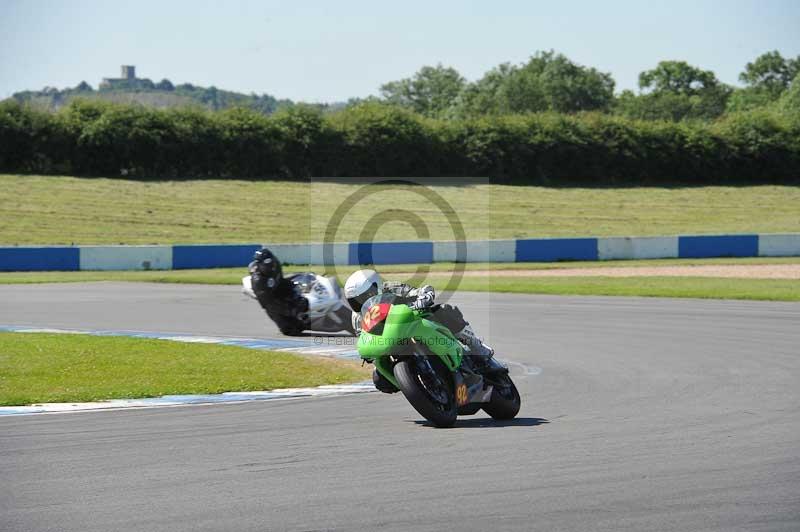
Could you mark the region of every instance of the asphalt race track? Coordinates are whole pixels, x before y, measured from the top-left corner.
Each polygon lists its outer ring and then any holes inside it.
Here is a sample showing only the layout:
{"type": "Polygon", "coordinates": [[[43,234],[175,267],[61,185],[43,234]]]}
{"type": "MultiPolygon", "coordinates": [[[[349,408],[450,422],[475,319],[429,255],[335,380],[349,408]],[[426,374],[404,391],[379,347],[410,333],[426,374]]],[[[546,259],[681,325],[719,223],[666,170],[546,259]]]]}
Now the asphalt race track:
{"type": "MultiPolygon", "coordinates": [[[[139,410],[0,417],[0,531],[67,531],[470,530],[800,531],[800,304],[620,298],[464,294],[454,299],[503,357],[543,369],[539,375],[515,375],[524,402],[518,420],[500,425],[482,415],[461,419],[454,430],[429,428],[400,396],[383,394],[139,410]]],[[[0,324],[264,337],[278,334],[252,301],[245,300],[234,287],[98,283],[0,287],[0,324]]]]}

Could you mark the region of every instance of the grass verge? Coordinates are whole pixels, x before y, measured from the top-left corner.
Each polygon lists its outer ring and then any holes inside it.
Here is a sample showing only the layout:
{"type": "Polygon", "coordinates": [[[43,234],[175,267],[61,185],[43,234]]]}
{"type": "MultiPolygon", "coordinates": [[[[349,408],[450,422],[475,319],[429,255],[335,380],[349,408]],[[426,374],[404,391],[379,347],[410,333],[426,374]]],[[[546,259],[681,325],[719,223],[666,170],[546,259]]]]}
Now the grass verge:
{"type": "MultiPolygon", "coordinates": [[[[649,277],[528,277],[522,276],[502,277],[488,275],[484,277],[463,277],[458,290],[535,294],[637,296],[768,300],[783,301],[800,301],[800,282],[793,280],[689,277],[660,277],[656,275],[649,277]]],[[[238,285],[246,271],[244,267],[206,270],[79,272],[0,272],[0,284],[26,284],[30,283],[106,281],[238,285]]],[[[529,270],[577,268],[682,266],[691,265],[727,265],[794,264],[800,262],[800,258],[794,257],[775,258],[755,257],[749,258],[632,260],[624,261],[542,263],[477,263],[464,265],[467,270],[529,270]]],[[[405,280],[419,265],[391,265],[378,268],[391,280],[405,280]]],[[[431,273],[452,271],[454,264],[438,263],[429,266],[431,273]]],[[[447,282],[447,276],[433,275],[426,281],[439,289],[447,282]]],[[[354,270],[352,266],[340,266],[334,272],[341,282],[354,270]]],[[[323,271],[320,266],[289,266],[286,271],[323,271]]]]}
{"type": "MultiPolygon", "coordinates": [[[[156,271],[88,271],[66,272],[0,272],[0,284],[54,283],[111,281],[130,282],[153,282],[162,283],[238,285],[242,277],[247,274],[246,267],[232,268],[156,271]]],[[[707,265],[800,264],[800,257],[753,257],[748,258],[676,259],[664,259],[558,262],[502,263],[472,263],[463,265],[466,270],[532,270],[615,267],[641,267],[707,265]]],[[[452,263],[437,263],[428,265],[407,264],[401,265],[383,265],[376,268],[383,274],[414,272],[420,266],[432,272],[445,272],[452,271],[456,265],[452,263]]],[[[310,271],[322,272],[324,268],[318,265],[290,265],[285,267],[285,272],[310,271]]],[[[339,266],[334,268],[332,273],[336,274],[341,282],[357,268],[353,266],[339,266]]]]}
{"type": "Polygon", "coordinates": [[[284,353],[217,345],[183,343],[161,340],[81,335],[26,333],[0,333],[0,405],[8,406],[47,402],[81,402],[112,399],[152,397],[170,394],[195,394],[263,390],[288,387],[302,387],[354,382],[368,378],[368,373],[353,362],[333,359],[305,357],[284,353]]]}
{"type": "MultiPolygon", "coordinates": [[[[112,179],[0,174],[0,244],[144,244],[256,242],[301,242],[318,239],[324,228],[315,226],[324,216],[312,216],[311,198],[324,198],[325,205],[332,208],[342,203],[359,186],[330,183],[224,180],[142,181],[112,179]]],[[[800,232],[800,187],[780,186],[698,187],[560,188],[481,185],[432,187],[455,209],[469,239],[510,238],[537,236],[629,236],[731,233],[800,232]]],[[[357,241],[373,212],[369,209],[357,209],[341,225],[336,238],[341,241],[357,241]]],[[[433,240],[453,240],[452,230],[444,214],[428,208],[423,217],[433,240]]],[[[376,240],[408,240],[409,225],[395,222],[383,224],[376,240]]],[[[393,194],[392,208],[418,211],[420,207],[417,194],[393,194]]]]}
{"type": "Polygon", "coordinates": [[[564,277],[464,278],[459,290],[472,291],[537,294],[660,297],[781,301],[800,301],[800,282],[793,280],[713,278],[696,277],[612,277],[564,277]]]}

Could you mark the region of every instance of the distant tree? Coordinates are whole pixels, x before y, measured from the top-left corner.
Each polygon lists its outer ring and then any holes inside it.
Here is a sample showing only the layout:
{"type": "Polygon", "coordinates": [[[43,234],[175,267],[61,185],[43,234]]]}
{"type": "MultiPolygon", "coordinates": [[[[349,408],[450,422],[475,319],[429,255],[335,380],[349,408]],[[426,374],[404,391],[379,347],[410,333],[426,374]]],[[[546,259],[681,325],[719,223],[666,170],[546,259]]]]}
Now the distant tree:
{"type": "Polygon", "coordinates": [[[798,73],[786,91],[782,95],[778,102],[779,109],[785,113],[794,115],[796,118],[800,118],[800,73],[798,73]]]}
{"type": "Polygon", "coordinates": [[[538,86],[548,110],[564,112],[607,109],[613,98],[614,82],[610,74],[576,64],[562,54],[555,54],[552,50],[548,52],[540,52],[533,56],[519,71],[520,75],[532,78],[529,86],[538,86]]]}
{"type": "Polygon", "coordinates": [[[746,87],[734,89],[729,98],[726,105],[726,112],[737,112],[746,111],[766,106],[777,100],[777,96],[770,91],[760,87],[746,87]]]}
{"type": "Polygon", "coordinates": [[[784,59],[778,51],[772,51],[763,54],[751,62],[747,63],[743,72],[739,75],[739,79],[753,89],[766,91],[773,98],[777,98],[782,92],[786,90],[800,71],[800,55],[793,59],[784,59]]]}
{"type": "Polygon", "coordinates": [[[690,65],[684,61],[661,61],[656,68],[639,74],[639,90],[657,94],[661,93],[682,94],[689,96],[698,95],[706,91],[712,90],[718,86],[719,82],[712,71],[700,69],[690,65]]]}
{"type": "Polygon", "coordinates": [[[610,74],[576,64],[564,55],[549,51],[538,52],[526,63],[518,66],[502,64],[488,72],[485,76],[464,90],[459,100],[460,109],[458,114],[465,115],[520,113],[547,110],[570,113],[580,111],[607,109],[613,101],[614,81],[610,74]]]}
{"type": "Polygon", "coordinates": [[[744,70],[739,76],[739,80],[746,84],[746,87],[735,90],[728,101],[727,108],[728,112],[746,111],[770,105],[778,100],[789,87],[793,80],[800,72],[800,56],[794,59],[786,59],[777,51],[771,51],[761,55],[752,62],[747,63],[744,70]]]}
{"type": "Polygon", "coordinates": [[[499,74],[507,73],[507,75],[499,88],[500,107],[506,113],[518,113],[543,111],[549,108],[541,77],[542,70],[540,62],[534,58],[526,64],[505,70],[498,71],[499,74]]]}
{"type": "Polygon", "coordinates": [[[77,85],[74,90],[80,92],[89,92],[93,91],[93,87],[86,82],[87,81],[83,81],[77,85]]]}
{"type": "Polygon", "coordinates": [[[356,107],[362,104],[367,103],[379,105],[380,104],[385,104],[386,101],[374,95],[370,95],[366,97],[352,97],[348,99],[346,103],[345,108],[349,108],[356,107]]]}
{"type": "Polygon", "coordinates": [[[434,117],[443,115],[453,104],[467,82],[455,69],[438,64],[434,67],[427,66],[422,67],[413,77],[387,83],[381,86],[380,91],[387,102],[405,107],[426,116],[434,117]]]}
{"type": "Polygon", "coordinates": [[[629,91],[623,91],[615,102],[614,109],[617,114],[638,119],[655,119],[677,121],[685,119],[715,119],[725,112],[727,103],[733,89],[719,81],[712,71],[700,69],[683,61],[662,61],[653,69],[640,73],[639,78],[640,95],[629,91]]]}
{"type": "Polygon", "coordinates": [[[509,63],[503,63],[487,72],[482,78],[473,83],[468,84],[459,96],[455,106],[455,115],[460,116],[470,116],[507,114],[512,112],[508,89],[509,79],[518,69],[509,63]]]}
{"type": "Polygon", "coordinates": [[[219,99],[219,91],[215,86],[211,86],[203,91],[201,98],[202,102],[207,104],[211,109],[216,110],[220,109],[219,99]]]}
{"type": "Polygon", "coordinates": [[[159,90],[166,91],[173,91],[175,88],[171,82],[167,79],[163,79],[155,85],[155,88],[159,90]]]}
{"type": "Polygon", "coordinates": [[[263,114],[272,114],[276,108],[276,103],[274,98],[268,95],[264,95],[260,96],[252,92],[248,97],[250,107],[258,111],[263,114]]]}

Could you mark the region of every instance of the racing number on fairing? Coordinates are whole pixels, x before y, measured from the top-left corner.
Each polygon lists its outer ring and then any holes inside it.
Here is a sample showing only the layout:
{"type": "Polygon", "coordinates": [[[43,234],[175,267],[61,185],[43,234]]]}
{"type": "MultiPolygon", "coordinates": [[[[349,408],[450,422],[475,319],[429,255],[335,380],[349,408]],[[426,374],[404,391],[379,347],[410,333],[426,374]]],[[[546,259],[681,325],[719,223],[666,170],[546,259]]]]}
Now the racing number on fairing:
{"type": "Polygon", "coordinates": [[[456,401],[458,406],[464,406],[468,401],[468,394],[466,384],[462,383],[457,386],[456,391],[456,401]]]}
{"type": "Polygon", "coordinates": [[[369,332],[385,319],[389,312],[391,304],[381,303],[371,306],[364,314],[362,331],[369,332]]]}
{"type": "Polygon", "coordinates": [[[374,305],[365,313],[364,320],[364,329],[367,330],[371,329],[374,325],[374,321],[377,320],[380,312],[379,305],[374,305]]]}

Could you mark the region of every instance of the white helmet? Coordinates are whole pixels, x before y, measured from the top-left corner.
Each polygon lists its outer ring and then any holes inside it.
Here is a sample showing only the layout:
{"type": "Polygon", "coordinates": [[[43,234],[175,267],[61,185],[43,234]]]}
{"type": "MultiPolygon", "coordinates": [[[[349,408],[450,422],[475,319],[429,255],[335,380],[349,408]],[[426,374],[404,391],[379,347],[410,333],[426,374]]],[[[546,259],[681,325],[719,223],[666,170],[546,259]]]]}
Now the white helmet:
{"type": "Polygon", "coordinates": [[[375,270],[368,269],[359,270],[350,275],[346,282],[344,290],[345,296],[349,304],[354,311],[360,312],[362,305],[370,298],[378,294],[382,293],[383,282],[380,276],[375,270]]]}

